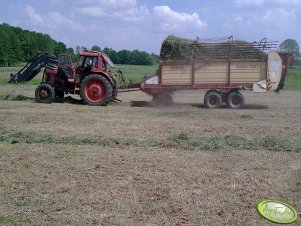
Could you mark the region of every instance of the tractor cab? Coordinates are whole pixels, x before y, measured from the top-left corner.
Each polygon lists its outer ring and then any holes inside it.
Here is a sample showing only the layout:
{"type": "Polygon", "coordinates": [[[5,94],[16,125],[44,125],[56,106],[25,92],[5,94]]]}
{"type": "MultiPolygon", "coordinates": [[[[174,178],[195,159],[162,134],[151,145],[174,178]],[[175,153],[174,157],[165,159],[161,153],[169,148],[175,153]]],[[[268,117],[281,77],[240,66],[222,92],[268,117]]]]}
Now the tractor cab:
{"type": "Polygon", "coordinates": [[[98,73],[102,72],[107,73],[107,67],[108,63],[111,67],[114,67],[114,65],[108,56],[102,52],[89,51],[85,51],[80,53],[80,56],[77,63],[76,70],[76,78],[77,80],[81,78],[82,80],[87,74],[94,73],[98,73]]]}

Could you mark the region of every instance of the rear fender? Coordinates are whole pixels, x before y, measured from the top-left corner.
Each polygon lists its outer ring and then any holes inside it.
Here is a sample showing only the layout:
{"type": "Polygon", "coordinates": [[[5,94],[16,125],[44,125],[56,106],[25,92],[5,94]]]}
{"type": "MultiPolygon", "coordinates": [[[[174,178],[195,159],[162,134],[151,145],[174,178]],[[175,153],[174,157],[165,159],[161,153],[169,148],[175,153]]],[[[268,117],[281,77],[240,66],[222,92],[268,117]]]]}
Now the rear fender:
{"type": "Polygon", "coordinates": [[[109,81],[112,86],[115,86],[115,81],[109,74],[102,72],[98,73],[98,74],[104,77],[109,81]]]}

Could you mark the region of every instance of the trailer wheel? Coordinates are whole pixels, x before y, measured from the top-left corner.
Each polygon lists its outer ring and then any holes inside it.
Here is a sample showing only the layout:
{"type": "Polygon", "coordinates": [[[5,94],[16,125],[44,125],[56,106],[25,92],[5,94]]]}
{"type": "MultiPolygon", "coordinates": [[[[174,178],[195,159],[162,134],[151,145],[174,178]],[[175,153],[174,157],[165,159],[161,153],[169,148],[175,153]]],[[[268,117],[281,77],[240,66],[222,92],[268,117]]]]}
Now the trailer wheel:
{"type": "Polygon", "coordinates": [[[245,101],[243,95],[238,91],[232,91],[227,95],[227,99],[226,101],[227,105],[229,108],[238,109],[243,107],[245,103],[245,101]]]}
{"type": "Polygon", "coordinates": [[[45,83],[43,83],[37,87],[35,91],[35,94],[36,102],[43,103],[50,103],[54,100],[55,94],[54,88],[50,85],[45,83]]]}
{"type": "Polygon", "coordinates": [[[95,74],[91,74],[93,75],[86,76],[82,82],[81,84],[80,91],[80,95],[84,102],[88,104],[89,105],[96,106],[105,105],[111,100],[112,94],[112,86],[107,79],[100,75],[95,74]]]}
{"type": "Polygon", "coordinates": [[[210,90],[212,91],[208,91],[205,95],[204,100],[204,104],[206,108],[219,108],[222,104],[222,96],[216,91],[210,90]]]}

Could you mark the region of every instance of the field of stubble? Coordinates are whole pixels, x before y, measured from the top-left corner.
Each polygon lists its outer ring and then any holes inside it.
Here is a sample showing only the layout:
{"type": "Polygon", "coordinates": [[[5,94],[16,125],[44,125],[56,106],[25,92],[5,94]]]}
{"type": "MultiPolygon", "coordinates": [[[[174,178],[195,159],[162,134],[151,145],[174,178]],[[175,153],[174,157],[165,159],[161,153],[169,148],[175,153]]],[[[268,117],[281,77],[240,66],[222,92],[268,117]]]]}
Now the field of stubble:
{"type": "MultiPolygon", "coordinates": [[[[119,98],[124,102],[103,107],[93,107],[82,105],[80,101],[69,97],[51,104],[39,104],[34,102],[34,85],[0,85],[0,225],[209,225],[273,225],[259,216],[256,209],[257,204],[264,199],[274,199],[289,203],[301,212],[301,91],[284,91],[279,94],[272,93],[260,94],[245,92],[246,108],[241,110],[233,110],[225,108],[210,110],[203,108],[203,91],[182,91],[175,94],[173,107],[157,107],[150,104],[151,98],[142,92],[120,93],[119,98]]],[[[301,223],[299,218],[293,226],[301,223]]]]}

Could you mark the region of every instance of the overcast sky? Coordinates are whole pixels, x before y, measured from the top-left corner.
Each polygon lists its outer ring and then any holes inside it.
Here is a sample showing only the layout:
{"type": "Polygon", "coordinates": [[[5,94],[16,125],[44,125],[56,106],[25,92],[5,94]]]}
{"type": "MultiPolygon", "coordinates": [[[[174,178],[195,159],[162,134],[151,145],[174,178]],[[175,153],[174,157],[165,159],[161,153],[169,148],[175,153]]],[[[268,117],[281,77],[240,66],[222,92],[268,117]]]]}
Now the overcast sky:
{"type": "Polygon", "coordinates": [[[136,49],[159,54],[160,46],[164,38],[171,34],[194,39],[198,36],[201,39],[225,37],[231,35],[236,39],[251,41],[259,40],[265,37],[269,40],[281,42],[288,38],[294,38],[301,46],[301,0],[160,0],[40,0],[0,0],[1,11],[0,18],[0,23],[4,23],[30,30],[46,33],[56,40],[64,42],[69,47],[75,48],[76,45],[84,46],[89,48],[93,45],[112,48],[116,50],[127,49],[132,50],[136,49]]]}

